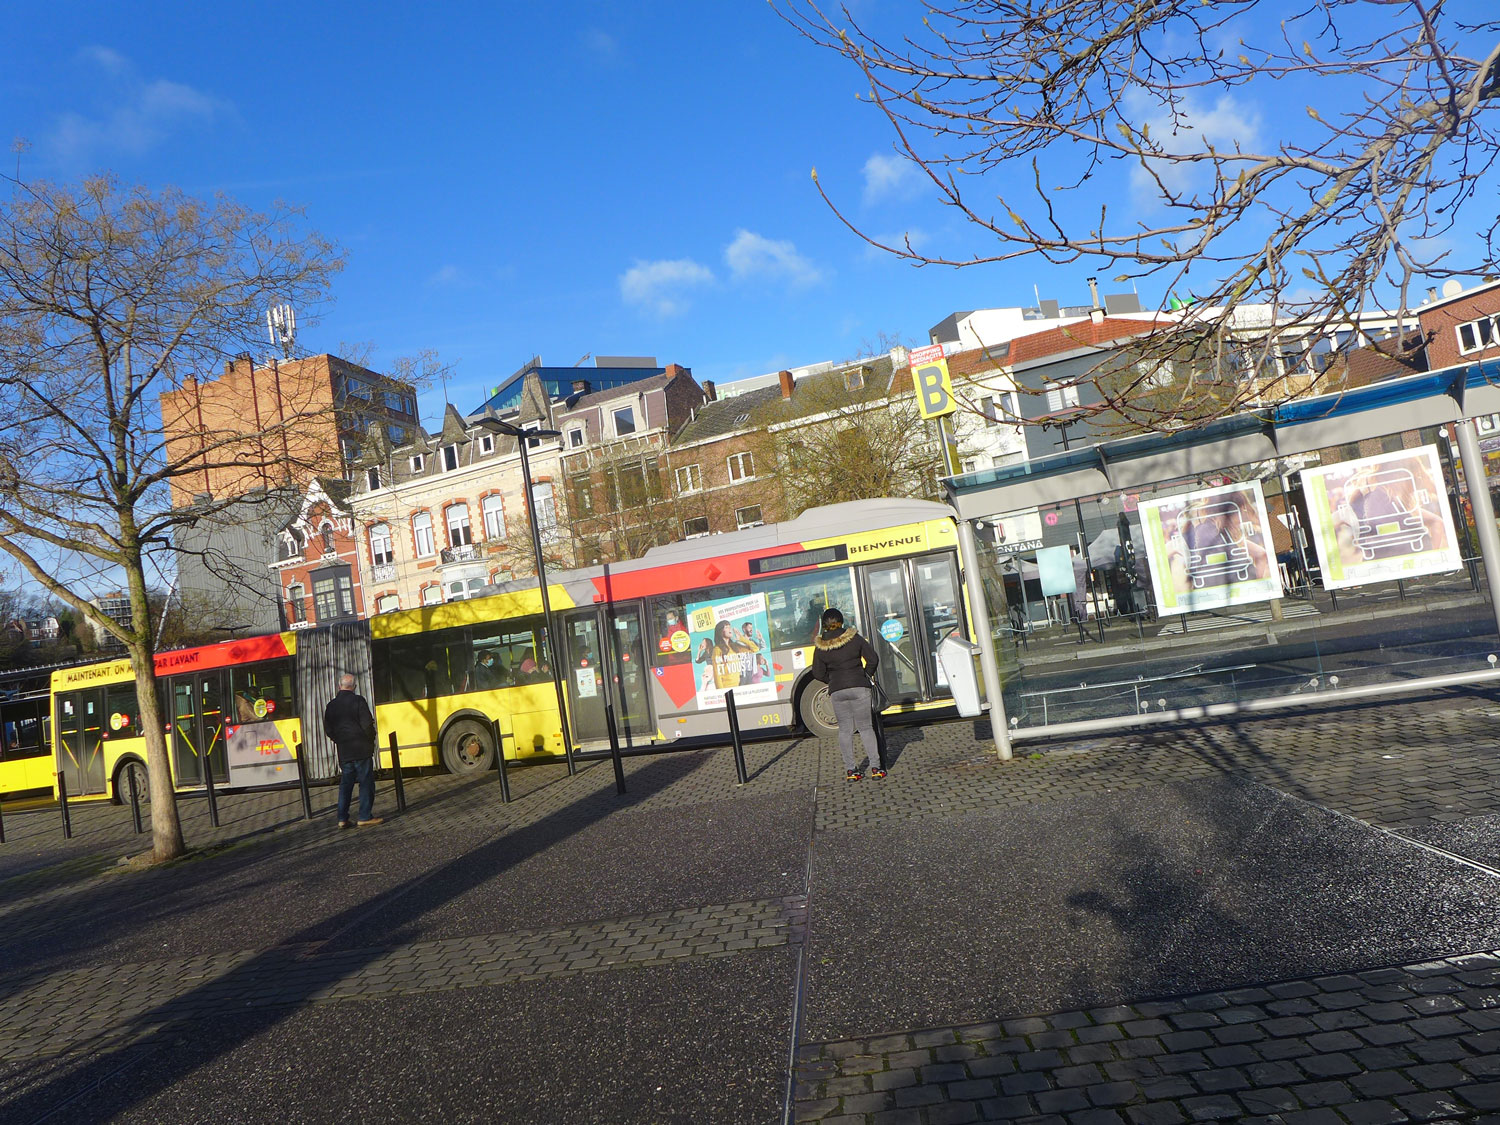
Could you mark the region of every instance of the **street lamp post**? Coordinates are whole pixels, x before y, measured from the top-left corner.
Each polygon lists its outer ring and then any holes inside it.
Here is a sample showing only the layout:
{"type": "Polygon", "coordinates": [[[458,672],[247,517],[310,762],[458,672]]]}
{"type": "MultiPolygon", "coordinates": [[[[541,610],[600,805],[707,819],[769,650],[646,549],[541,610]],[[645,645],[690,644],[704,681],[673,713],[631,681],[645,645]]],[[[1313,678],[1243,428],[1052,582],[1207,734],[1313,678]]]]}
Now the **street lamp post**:
{"type": "MultiPolygon", "coordinates": [[[[535,500],[527,450],[529,438],[561,437],[561,431],[542,429],[526,430],[494,417],[491,409],[479,424],[516,439],[520,454],[526,505],[541,599],[545,634],[551,650],[551,670],[558,705],[565,759],[569,776],[575,775],[576,769],[568,726],[568,714],[560,672],[562,653],[561,641],[554,631],[540,529],[535,508],[535,500]]],[[[497,746],[497,754],[503,754],[503,746],[497,746]]]]}

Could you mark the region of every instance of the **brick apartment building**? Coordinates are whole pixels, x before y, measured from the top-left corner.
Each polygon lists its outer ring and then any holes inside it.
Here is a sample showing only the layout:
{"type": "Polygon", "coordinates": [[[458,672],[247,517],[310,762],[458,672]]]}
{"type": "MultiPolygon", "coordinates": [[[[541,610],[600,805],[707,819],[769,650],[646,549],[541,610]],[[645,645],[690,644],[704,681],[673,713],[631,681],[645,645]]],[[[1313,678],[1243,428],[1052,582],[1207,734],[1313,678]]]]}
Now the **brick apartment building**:
{"type": "Polygon", "coordinates": [[[350,483],[342,478],[316,478],[308,485],[299,513],[279,531],[276,562],[270,565],[281,588],[286,627],[297,629],[365,616],[365,612],[356,524],[349,503],[350,483]]]}
{"type": "Polygon", "coordinates": [[[299,517],[312,479],[345,475],[362,442],[375,430],[391,441],[406,441],[417,423],[415,388],[326,353],[294,360],[271,360],[259,366],[247,356],[228,363],[218,378],[186,380],[180,389],[161,396],[163,432],[168,459],[186,469],[171,480],[172,506],[183,510],[208,499],[216,509],[181,529],[173,542],[178,554],[178,592],[185,610],[210,628],[264,633],[284,624],[285,591],[273,574],[283,530],[299,517]]]}

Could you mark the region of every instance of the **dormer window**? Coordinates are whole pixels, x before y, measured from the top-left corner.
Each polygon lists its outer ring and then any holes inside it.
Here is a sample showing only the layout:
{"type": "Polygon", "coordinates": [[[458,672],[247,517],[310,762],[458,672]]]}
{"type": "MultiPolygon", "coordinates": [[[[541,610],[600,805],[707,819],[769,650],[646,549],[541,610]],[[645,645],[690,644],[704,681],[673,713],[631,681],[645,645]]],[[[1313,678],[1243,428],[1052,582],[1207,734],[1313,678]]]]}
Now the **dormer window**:
{"type": "Polygon", "coordinates": [[[863,389],[865,385],[865,377],[862,369],[854,369],[844,372],[844,381],[846,389],[851,392],[863,389]]]}
{"type": "Polygon", "coordinates": [[[449,472],[457,470],[460,464],[459,449],[457,444],[453,444],[444,447],[442,451],[443,466],[444,472],[449,472]]]}
{"type": "Polygon", "coordinates": [[[380,477],[380,471],[378,467],[372,467],[367,470],[366,477],[367,489],[370,491],[378,490],[381,486],[380,477]]]}
{"type": "Polygon", "coordinates": [[[494,453],[494,435],[490,434],[485,434],[480,437],[479,449],[482,456],[494,453]]]}
{"type": "Polygon", "coordinates": [[[583,446],[585,438],[584,428],[576,427],[568,430],[568,444],[570,448],[579,448],[583,446]]]}
{"type": "Polygon", "coordinates": [[[410,469],[413,474],[419,474],[424,471],[425,463],[424,455],[418,454],[410,457],[410,469]]]}
{"type": "Polygon", "coordinates": [[[615,433],[618,438],[636,432],[636,422],[633,407],[628,406],[613,410],[612,415],[615,433]]]}

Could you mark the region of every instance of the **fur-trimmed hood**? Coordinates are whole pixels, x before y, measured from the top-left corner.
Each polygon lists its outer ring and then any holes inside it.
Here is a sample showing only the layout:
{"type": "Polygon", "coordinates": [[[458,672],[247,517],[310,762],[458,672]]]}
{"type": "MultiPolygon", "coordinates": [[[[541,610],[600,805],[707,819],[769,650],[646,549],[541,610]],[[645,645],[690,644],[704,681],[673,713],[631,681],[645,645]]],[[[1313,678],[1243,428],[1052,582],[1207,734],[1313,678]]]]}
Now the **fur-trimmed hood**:
{"type": "Polygon", "coordinates": [[[852,642],[860,635],[856,631],[845,626],[838,634],[821,634],[814,640],[814,648],[826,652],[832,651],[852,642]]]}

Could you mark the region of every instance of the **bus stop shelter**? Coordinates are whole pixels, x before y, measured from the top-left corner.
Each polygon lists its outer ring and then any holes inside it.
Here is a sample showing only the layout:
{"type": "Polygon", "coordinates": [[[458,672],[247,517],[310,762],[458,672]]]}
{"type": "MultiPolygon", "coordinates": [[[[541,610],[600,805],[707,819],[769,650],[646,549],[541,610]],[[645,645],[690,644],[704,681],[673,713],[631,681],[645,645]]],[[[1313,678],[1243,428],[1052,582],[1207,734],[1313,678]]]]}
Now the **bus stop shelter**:
{"type": "MultiPolygon", "coordinates": [[[[1500,360],[1488,360],[1293,401],[1276,408],[1243,412],[1194,428],[1118,438],[1021,463],[950,477],[943,481],[948,500],[957,513],[965,555],[977,559],[976,521],[1130,489],[1148,489],[1164,482],[1211,476],[1237,466],[1270,462],[1412,431],[1436,428],[1453,435],[1472,511],[1491,615],[1500,631],[1500,542],[1475,420],[1500,413],[1500,360]]],[[[1242,713],[1333,702],[1330,693],[1341,699],[1435,689],[1500,679],[1497,670],[1445,672],[1315,694],[1284,695],[1083,720],[1028,729],[1008,722],[1000,672],[1009,663],[995,645],[996,636],[977,577],[968,583],[996,747],[1002,759],[1011,756],[1012,741],[1062,734],[1107,731],[1148,723],[1210,719],[1242,713]]]]}

